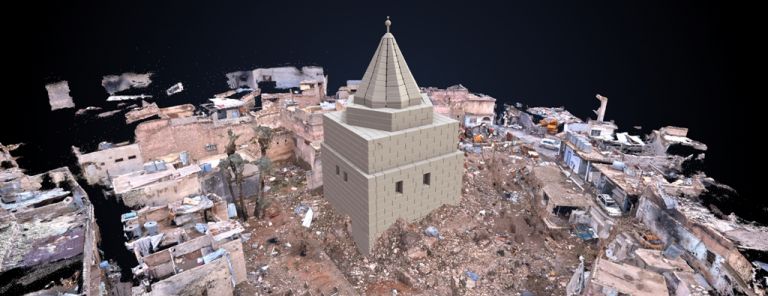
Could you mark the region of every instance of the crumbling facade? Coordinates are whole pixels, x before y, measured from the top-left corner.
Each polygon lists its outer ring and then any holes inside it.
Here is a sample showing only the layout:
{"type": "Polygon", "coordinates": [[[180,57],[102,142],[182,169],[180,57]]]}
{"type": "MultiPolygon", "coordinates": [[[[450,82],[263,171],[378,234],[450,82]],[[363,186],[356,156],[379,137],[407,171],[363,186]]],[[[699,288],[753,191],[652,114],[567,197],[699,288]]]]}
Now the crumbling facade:
{"type": "Polygon", "coordinates": [[[335,98],[338,100],[347,100],[350,96],[355,94],[357,91],[360,85],[361,80],[347,80],[347,81],[345,86],[341,86],[337,92],[335,98]]]}
{"type": "Polygon", "coordinates": [[[174,201],[180,200],[189,195],[199,194],[201,191],[201,184],[198,174],[201,170],[200,166],[193,164],[177,169],[160,161],[156,161],[148,164],[145,169],[118,176],[112,180],[114,192],[128,207],[143,206],[153,206],[164,205],[174,201]]]}
{"type": "Polygon", "coordinates": [[[306,66],[299,69],[295,67],[288,66],[286,67],[262,68],[258,68],[251,71],[239,71],[226,74],[228,86],[232,89],[247,87],[253,89],[259,89],[258,83],[263,82],[275,82],[275,87],[283,89],[301,87],[301,83],[313,83],[321,86],[320,93],[326,94],[327,77],[322,67],[312,66],[306,66]]]}
{"type": "Polygon", "coordinates": [[[114,145],[107,143],[102,143],[99,150],[93,152],[82,154],[78,148],[73,147],[73,151],[84,176],[89,184],[109,184],[111,178],[135,171],[141,170],[144,163],[140,149],[138,144],[129,144],[125,143],[114,145]]]}
{"type": "Polygon", "coordinates": [[[99,287],[103,274],[98,265],[101,257],[97,248],[99,240],[98,231],[92,206],[85,191],[80,187],[72,173],[65,167],[56,169],[34,176],[24,174],[10,155],[8,149],[0,143],[0,160],[3,164],[0,174],[0,273],[4,280],[6,275],[13,277],[7,281],[0,282],[0,294],[41,293],[35,295],[55,295],[69,293],[74,294],[99,295],[99,287]]]}
{"type": "Polygon", "coordinates": [[[368,253],[376,237],[391,225],[399,218],[413,220],[423,216],[443,204],[457,204],[460,192],[463,153],[456,150],[458,121],[434,113],[432,103],[419,89],[392,34],[387,32],[383,37],[355,95],[345,111],[324,114],[325,140],[322,147],[324,195],[334,207],[352,218],[352,234],[361,253],[368,253]]]}
{"type": "Polygon", "coordinates": [[[172,153],[177,153],[181,151],[187,151],[192,159],[200,159],[210,156],[224,153],[224,148],[228,142],[227,131],[231,129],[236,134],[240,136],[235,144],[248,146],[252,152],[258,153],[257,145],[248,145],[255,134],[252,123],[253,118],[245,114],[242,102],[237,103],[230,99],[219,105],[209,105],[209,116],[191,116],[152,120],[140,123],[135,129],[135,141],[139,146],[144,160],[156,159],[172,153]]]}
{"type": "Polygon", "coordinates": [[[646,192],[639,202],[636,216],[641,221],[664,241],[666,245],[673,245],[684,251],[681,256],[697,271],[701,273],[707,281],[718,294],[733,295],[735,290],[747,294],[752,290],[749,285],[753,280],[753,267],[740,250],[753,250],[759,252],[768,252],[768,228],[719,219],[700,205],[685,198],[677,198],[668,194],[662,187],[646,192]]]}
{"type": "Polygon", "coordinates": [[[281,118],[284,126],[293,132],[295,139],[294,153],[297,161],[301,164],[310,169],[307,174],[308,186],[311,190],[322,186],[322,165],[320,156],[321,144],[324,138],[323,125],[323,114],[333,110],[325,110],[318,106],[314,106],[303,108],[291,106],[282,111],[281,118]]]}
{"type": "Polygon", "coordinates": [[[236,221],[230,220],[226,202],[214,194],[192,196],[161,206],[149,207],[123,214],[121,218],[127,240],[126,246],[134,253],[139,265],[132,269],[133,275],[141,284],[132,288],[131,295],[231,295],[236,285],[246,280],[246,269],[242,243],[239,237],[244,228],[236,221]]]}
{"type": "Polygon", "coordinates": [[[496,99],[487,95],[471,93],[467,88],[460,84],[451,86],[446,89],[426,88],[425,90],[434,105],[435,112],[462,122],[463,126],[468,127],[474,127],[482,124],[493,125],[495,121],[496,117],[495,113],[496,99]]]}

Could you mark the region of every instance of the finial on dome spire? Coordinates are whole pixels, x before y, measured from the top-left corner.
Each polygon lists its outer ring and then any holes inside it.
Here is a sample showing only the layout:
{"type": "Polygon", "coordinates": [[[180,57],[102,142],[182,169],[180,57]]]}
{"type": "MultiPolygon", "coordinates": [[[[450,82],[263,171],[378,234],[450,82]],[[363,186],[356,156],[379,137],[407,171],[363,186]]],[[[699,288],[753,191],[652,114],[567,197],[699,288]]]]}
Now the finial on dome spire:
{"type": "Polygon", "coordinates": [[[390,27],[392,22],[391,23],[390,18],[388,15],[387,18],[385,22],[386,30],[387,28],[387,33],[391,32],[390,31],[390,27]]]}

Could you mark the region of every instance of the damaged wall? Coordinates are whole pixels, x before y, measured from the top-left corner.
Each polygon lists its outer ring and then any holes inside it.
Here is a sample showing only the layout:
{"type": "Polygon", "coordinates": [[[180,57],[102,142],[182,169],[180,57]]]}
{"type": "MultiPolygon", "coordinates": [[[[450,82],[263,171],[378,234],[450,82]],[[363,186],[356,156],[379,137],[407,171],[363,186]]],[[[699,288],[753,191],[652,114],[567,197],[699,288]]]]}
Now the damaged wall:
{"type": "MultiPolygon", "coordinates": [[[[230,202],[234,202],[234,198],[231,195],[229,189],[226,185],[226,181],[224,173],[219,169],[215,169],[215,170],[202,176],[201,181],[202,191],[205,193],[213,193],[221,197],[230,202]]],[[[245,197],[255,196],[258,193],[260,184],[260,174],[257,165],[248,163],[244,165],[248,166],[244,169],[243,178],[243,192],[245,197]]],[[[239,196],[239,187],[234,178],[231,183],[233,192],[235,196],[239,196]]]]}
{"type": "Polygon", "coordinates": [[[67,108],[74,108],[75,105],[71,96],[69,86],[67,81],[61,81],[55,83],[47,84],[45,87],[48,93],[49,101],[50,107],[51,105],[51,110],[55,110],[67,108]]]}
{"type": "Polygon", "coordinates": [[[305,66],[300,69],[291,65],[286,67],[260,68],[249,71],[237,71],[224,74],[226,75],[228,84],[231,89],[246,87],[257,89],[260,82],[276,82],[276,88],[284,89],[299,87],[302,81],[315,81],[320,83],[324,86],[322,92],[325,96],[325,87],[327,84],[327,78],[322,67],[312,66],[305,66]]]}
{"type": "Polygon", "coordinates": [[[424,88],[433,104],[435,112],[462,122],[466,126],[475,126],[482,123],[493,124],[495,117],[495,105],[496,99],[487,95],[471,93],[467,88],[462,85],[455,85],[444,89],[440,89],[432,87],[424,88]]]}
{"type": "Polygon", "coordinates": [[[245,265],[245,258],[241,240],[236,237],[219,241],[214,240],[209,234],[185,242],[165,250],[142,257],[139,261],[146,265],[147,271],[154,279],[162,279],[151,286],[152,291],[150,295],[232,295],[234,286],[245,281],[247,277],[247,271],[245,265]],[[197,261],[205,255],[209,255],[220,249],[226,251],[225,255],[206,264],[197,261]]]}
{"type": "Polygon", "coordinates": [[[320,156],[321,144],[324,138],[324,131],[322,121],[323,114],[335,110],[324,110],[317,106],[302,108],[286,108],[281,111],[281,120],[284,126],[290,130],[295,134],[295,144],[294,153],[299,163],[308,166],[307,176],[308,188],[313,189],[319,188],[322,184],[322,166],[320,156]]]}
{"type": "Polygon", "coordinates": [[[97,290],[102,275],[96,266],[101,258],[96,248],[99,238],[92,208],[86,193],[66,166],[33,176],[26,175],[16,166],[0,170],[2,197],[0,212],[0,275],[17,274],[12,280],[0,282],[0,294],[52,290],[74,293],[78,292],[77,278],[83,276],[82,291],[91,292],[97,290]],[[75,278],[74,285],[65,283],[75,278]],[[6,203],[11,198],[14,202],[6,203]]]}
{"type": "Polygon", "coordinates": [[[147,206],[162,206],[182,199],[185,197],[202,193],[200,180],[197,174],[192,174],[179,179],[173,179],[162,181],[144,186],[140,188],[119,195],[127,207],[147,206]]]}
{"type": "Polygon", "coordinates": [[[704,226],[678,221],[684,217],[663,210],[648,197],[641,197],[638,206],[637,217],[667,244],[676,243],[691,254],[695,262],[691,262],[693,267],[703,273],[709,283],[718,292],[725,295],[732,295],[732,290],[740,286],[751,279],[752,266],[727,239],[717,236],[704,226]]]}
{"type": "MultiPolygon", "coordinates": [[[[327,77],[324,75],[324,71],[322,67],[310,66],[305,66],[300,69],[296,67],[285,67],[263,68],[258,68],[252,71],[255,82],[270,81],[275,81],[277,88],[290,88],[299,87],[300,82],[306,80],[312,80],[320,82],[326,82],[327,77]]],[[[324,83],[325,86],[328,83],[324,83]]]]}
{"type": "Polygon", "coordinates": [[[232,282],[233,278],[229,270],[229,265],[228,261],[222,258],[208,264],[196,267],[153,284],[151,293],[149,295],[215,295],[233,295],[234,289],[232,282]]]}
{"type": "Polygon", "coordinates": [[[280,118],[282,126],[294,132],[298,136],[309,141],[323,141],[323,135],[322,114],[325,113],[320,107],[316,106],[303,108],[289,107],[282,110],[280,118]]]}
{"type": "Polygon", "coordinates": [[[102,85],[107,92],[111,95],[132,88],[145,88],[150,85],[152,81],[151,77],[154,73],[146,73],[140,74],[130,72],[119,75],[109,75],[103,76],[102,85]]]}
{"type": "Polygon", "coordinates": [[[108,184],[110,178],[127,173],[143,169],[143,158],[138,144],[130,144],[97,151],[84,154],[80,154],[79,148],[73,147],[74,153],[85,177],[87,182],[92,185],[97,183],[108,184]]]}
{"type": "Polygon", "coordinates": [[[229,140],[227,133],[230,129],[239,136],[235,144],[240,146],[253,153],[258,154],[257,144],[251,144],[255,133],[252,124],[248,123],[216,126],[209,120],[197,120],[193,117],[189,117],[196,121],[184,124],[174,124],[172,119],[162,119],[143,122],[136,127],[135,134],[136,142],[140,147],[144,159],[150,160],[181,151],[188,151],[191,157],[196,160],[210,156],[224,153],[229,140]]]}
{"type": "Polygon", "coordinates": [[[267,157],[273,162],[277,162],[293,160],[292,159],[294,155],[293,153],[295,145],[293,134],[289,131],[283,128],[279,128],[272,131],[272,139],[269,146],[267,150],[267,157]]]}

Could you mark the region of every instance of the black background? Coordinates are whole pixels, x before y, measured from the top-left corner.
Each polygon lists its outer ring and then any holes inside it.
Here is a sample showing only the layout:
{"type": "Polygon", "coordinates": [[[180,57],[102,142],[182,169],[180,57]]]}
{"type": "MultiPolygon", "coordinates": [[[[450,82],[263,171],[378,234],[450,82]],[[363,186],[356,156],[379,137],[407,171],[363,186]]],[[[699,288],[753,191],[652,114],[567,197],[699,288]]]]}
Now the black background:
{"type": "Polygon", "coordinates": [[[3,29],[5,33],[5,75],[0,141],[6,143],[25,142],[20,163],[34,173],[71,164],[70,145],[92,147],[101,140],[131,140],[133,127],[123,125],[122,113],[108,119],[74,116],[75,108],[50,112],[44,83],[68,79],[77,108],[93,105],[114,109],[100,83],[101,75],[148,71],[156,72],[150,92],[159,96],[172,83],[183,82],[186,90],[177,96],[156,100],[162,107],[187,102],[199,103],[226,88],[224,72],[280,65],[322,65],[330,76],[330,94],[348,79],[360,79],[384,30],[384,17],[392,16],[392,30],[419,85],[445,87],[460,83],[477,92],[487,93],[503,102],[521,102],[530,106],[564,106],[579,117],[593,116],[591,110],[597,108],[596,92],[610,98],[606,119],[615,120],[622,130],[632,131],[632,126],[643,126],[644,132],[666,125],[690,127],[689,137],[708,144],[707,174],[737,189],[744,199],[736,201],[743,209],[767,208],[761,188],[764,118],[756,104],[764,99],[765,22],[756,8],[706,1],[532,1],[524,3],[469,1],[359,1],[355,2],[221,1],[197,3],[189,1],[126,1],[13,3],[21,8],[4,7],[3,29]]]}

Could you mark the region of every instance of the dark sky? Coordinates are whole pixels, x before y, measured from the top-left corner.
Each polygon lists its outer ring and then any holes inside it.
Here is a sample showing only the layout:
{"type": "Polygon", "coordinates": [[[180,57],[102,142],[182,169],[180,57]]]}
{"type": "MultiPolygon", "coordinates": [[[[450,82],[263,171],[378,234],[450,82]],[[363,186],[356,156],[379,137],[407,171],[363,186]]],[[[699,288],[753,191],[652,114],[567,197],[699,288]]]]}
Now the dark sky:
{"type": "MultiPolygon", "coordinates": [[[[625,129],[638,125],[651,129],[666,125],[690,127],[689,136],[708,144],[707,163],[709,174],[739,190],[745,196],[757,199],[757,188],[746,168],[758,162],[749,158],[749,153],[761,146],[750,134],[761,131],[757,110],[749,104],[763,97],[762,93],[750,93],[765,75],[751,75],[765,59],[757,44],[765,40],[764,21],[749,16],[754,8],[730,6],[706,1],[530,1],[523,3],[468,1],[362,1],[342,3],[338,1],[291,2],[287,1],[212,1],[204,5],[186,1],[100,1],[92,3],[59,1],[52,3],[26,2],[27,9],[15,11],[23,21],[3,20],[8,39],[6,62],[30,65],[13,73],[27,73],[15,77],[11,97],[4,100],[27,107],[4,117],[4,125],[41,114],[40,127],[32,129],[37,136],[58,139],[67,133],[50,131],[66,129],[66,122],[49,122],[64,115],[48,116],[44,83],[67,78],[79,107],[100,103],[107,97],[99,86],[101,75],[133,71],[155,71],[161,80],[170,84],[183,81],[187,89],[184,95],[159,104],[179,103],[180,99],[198,101],[226,88],[223,72],[266,66],[289,64],[325,66],[332,92],[347,79],[360,79],[384,30],[383,21],[388,14],[393,20],[392,30],[419,85],[446,87],[460,82],[474,91],[490,94],[503,102],[522,102],[528,105],[564,106],[580,117],[592,116],[591,110],[597,108],[596,92],[610,98],[606,117],[625,129]]],[[[4,127],[0,141],[29,140],[29,136],[11,135],[4,127]]]]}

